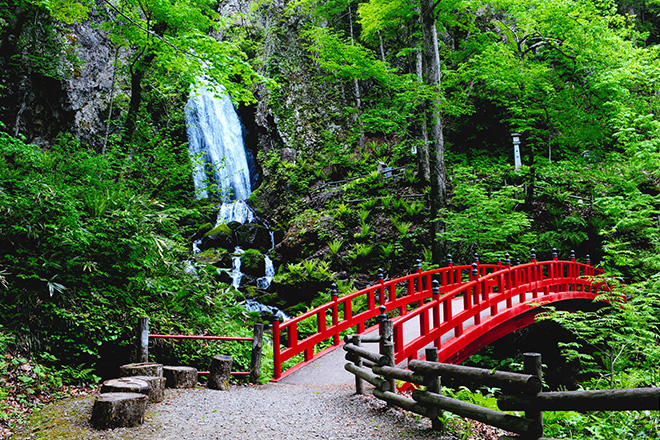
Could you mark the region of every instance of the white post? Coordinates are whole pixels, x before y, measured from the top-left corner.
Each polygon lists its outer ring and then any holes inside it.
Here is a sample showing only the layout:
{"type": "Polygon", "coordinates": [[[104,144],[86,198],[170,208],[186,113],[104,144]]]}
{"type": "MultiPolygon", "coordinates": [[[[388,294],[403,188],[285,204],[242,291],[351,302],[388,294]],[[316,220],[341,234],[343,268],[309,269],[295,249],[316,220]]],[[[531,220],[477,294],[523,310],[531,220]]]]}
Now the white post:
{"type": "Polygon", "coordinates": [[[514,158],[515,170],[518,171],[521,169],[521,165],[520,142],[520,133],[512,133],[511,135],[513,139],[514,151],[514,158]]]}

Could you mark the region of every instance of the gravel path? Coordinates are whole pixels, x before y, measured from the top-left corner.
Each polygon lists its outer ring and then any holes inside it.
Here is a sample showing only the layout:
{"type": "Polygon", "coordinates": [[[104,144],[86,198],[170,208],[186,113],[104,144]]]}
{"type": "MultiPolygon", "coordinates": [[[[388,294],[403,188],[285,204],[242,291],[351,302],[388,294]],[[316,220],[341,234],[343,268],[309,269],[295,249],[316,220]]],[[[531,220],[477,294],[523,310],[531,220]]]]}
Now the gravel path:
{"type": "Polygon", "coordinates": [[[12,438],[18,440],[39,439],[138,440],[193,440],[294,440],[324,439],[331,440],[375,439],[384,440],[405,439],[412,440],[442,438],[431,429],[429,420],[392,408],[370,395],[357,396],[351,386],[272,384],[255,386],[232,386],[227,392],[200,388],[184,390],[167,390],[164,402],[149,405],[144,425],[138,427],[99,431],[94,430],[89,423],[93,398],[70,399],[54,404],[40,415],[39,422],[25,424],[12,438]]]}
{"type": "Polygon", "coordinates": [[[153,409],[154,415],[149,424],[161,428],[155,431],[162,440],[187,439],[209,440],[214,439],[245,439],[256,440],[287,439],[323,439],[332,440],[377,438],[382,439],[419,439],[438,438],[437,433],[431,432],[428,420],[417,419],[398,410],[387,408],[384,403],[370,396],[356,396],[349,386],[322,386],[275,384],[269,384],[260,386],[234,387],[226,392],[203,389],[172,391],[164,403],[153,409]]]}

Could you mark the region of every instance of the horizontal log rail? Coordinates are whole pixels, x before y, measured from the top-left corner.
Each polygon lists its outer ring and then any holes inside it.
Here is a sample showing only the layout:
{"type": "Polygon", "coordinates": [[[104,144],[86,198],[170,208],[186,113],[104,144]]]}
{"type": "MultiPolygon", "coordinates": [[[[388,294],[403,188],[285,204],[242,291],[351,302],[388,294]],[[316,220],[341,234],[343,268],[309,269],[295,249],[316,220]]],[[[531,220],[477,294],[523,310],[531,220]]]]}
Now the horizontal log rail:
{"type": "Polygon", "coordinates": [[[430,375],[450,377],[455,380],[462,383],[478,383],[487,386],[491,388],[495,387],[500,389],[506,393],[514,393],[535,394],[541,391],[542,386],[540,378],[534,375],[510,372],[496,371],[481,368],[458,365],[416,360],[409,362],[408,368],[416,373],[423,375],[430,375]]]}
{"type": "Polygon", "coordinates": [[[442,429],[437,417],[441,411],[446,411],[515,433],[522,437],[503,436],[498,440],[509,440],[515,438],[524,438],[532,440],[551,440],[543,437],[543,411],[583,411],[660,410],[660,387],[610,390],[588,390],[553,392],[542,392],[541,354],[535,353],[524,353],[524,373],[497,371],[438,362],[438,348],[426,348],[426,356],[430,361],[413,360],[408,363],[408,369],[394,366],[393,355],[387,351],[391,347],[392,323],[383,313],[380,325],[380,353],[371,352],[353,344],[361,342],[357,334],[346,338],[353,342],[345,344],[346,351],[355,355],[347,358],[355,362],[346,364],[345,369],[356,376],[356,393],[363,394],[362,380],[374,385],[373,395],[387,403],[430,418],[434,429],[442,429]],[[498,397],[498,406],[500,410],[524,411],[524,417],[483,407],[447,396],[442,395],[440,384],[441,378],[473,386],[498,387],[501,393],[498,397]],[[412,398],[397,394],[394,379],[412,383],[425,388],[412,391],[412,398]],[[373,365],[369,368],[361,367],[362,358],[378,360],[380,365],[373,365]]]}
{"type": "Polygon", "coordinates": [[[541,392],[533,396],[504,396],[498,399],[498,408],[509,411],[533,409],[541,411],[605,411],[628,410],[660,410],[660,386],[651,388],[618,389],[606,390],[587,390],[552,392],[541,392]]]}
{"type": "Polygon", "coordinates": [[[476,339],[479,332],[469,331],[469,326],[487,330],[528,311],[535,304],[579,298],[594,299],[603,287],[593,279],[603,271],[588,264],[576,262],[573,252],[570,261],[559,260],[555,253],[552,260],[537,262],[533,251],[530,263],[512,266],[508,258],[495,264],[481,264],[475,254],[475,263],[468,265],[454,265],[450,257],[446,267],[423,271],[419,262],[415,273],[386,281],[381,270],[376,284],[341,297],[334,288],[329,302],[284,322],[273,320],[274,382],[342,343],[341,334],[347,332],[363,333],[380,313],[378,306],[384,306],[386,312],[394,321],[394,347],[396,361],[416,359],[419,351],[431,342],[440,348],[442,336],[451,331],[455,332],[453,341],[447,342],[444,354],[448,359],[463,350],[476,339]],[[404,345],[403,326],[414,319],[419,321],[419,336],[404,345]],[[282,364],[303,353],[303,359],[285,371],[282,364]],[[312,333],[298,334],[303,321],[306,329],[313,328],[312,333]],[[453,311],[458,308],[457,301],[461,301],[460,310],[453,311]],[[317,348],[322,345],[329,347],[324,350],[317,348]],[[489,312],[489,316],[482,319],[482,315],[489,312]]]}
{"type": "MultiPolygon", "coordinates": [[[[224,336],[194,335],[151,334],[149,334],[149,317],[141,317],[138,321],[138,362],[148,362],[149,340],[154,339],[191,340],[214,341],[231,341],[252,342],[252,347],[250,371],[231,371],[230,375],[239,377],[249,377],[250,383],[258,383],[260,374],[261,358],[263,342],[263,324],[255,324],[252,337],[224,336]]],[[[210,371],[198,371],[198,376],[208,376],[210,371]]]]}

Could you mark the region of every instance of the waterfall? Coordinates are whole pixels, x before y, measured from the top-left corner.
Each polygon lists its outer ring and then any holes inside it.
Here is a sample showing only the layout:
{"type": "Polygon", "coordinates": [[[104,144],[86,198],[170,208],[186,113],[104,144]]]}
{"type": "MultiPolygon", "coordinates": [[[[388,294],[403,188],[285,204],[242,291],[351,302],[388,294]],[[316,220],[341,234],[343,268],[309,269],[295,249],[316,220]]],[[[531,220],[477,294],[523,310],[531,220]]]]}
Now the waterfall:
{"type": "Polygon", "coordinates": [[[190,94],[185,110],[190,157],[195,161],[194,166],[193,177],[198,198],[207,198],[216,190],[222,204],[220,208],[216,224],[237,221],[241,223],[248,223],[254,220],[254,214],[245,202],[251,193],[250,170],[244,144],[242,127],[237,112],[224,88],[220,89],[217,97],[204,80],[200,81],[190,94]]]}
{"type": "MultiPolygon", "coordinates": [[[[206,198],[217,194],[221,203],[217,216],[216,226],[222,223],[238,222],[242,224],[254,222],[255,218],[254,213],[246,202],[252,191],[250,165],[244,143],[242,126],[237,113],[225,89],[221,88],[216,95],[205,80],[201,80],[191,91],[185,110],[190,157],[194,161],[193,176],[197,198],[206,198]]],[[[243,250],[237,246],[232,257],[232,286],[239,288],[243,275],[241,268],[241,256],[243,250]]],[[[265,255],[265,276],[257,280],[258,287],[264,289],[269,287],[275,272],[271,259],[265,255]]],[[[196,241],[193,245],[193,253],[199,252],[201,241],[196,241]]],[[[274,248],[274,239],[271,231],[271,243],[274,248]]]]}
{"type": "Polygon", "coordinates": [[[272,281],[275,274],[274,267],[272,260],[270,259],[268,255],[264,255],[265,269],[265,276],[257,279],[257,287],[264,290],[268,289],[272,281]]]}
{"type": "Polygon", "coordinates": [[[241,271],[241,259],[240,255],[244,252],[238,245],[235,249],[235,254],[232,258],[232,280],[233,280],[232,284],[234,288],[240,287],[240,284],[243,274],[241,271]]]}

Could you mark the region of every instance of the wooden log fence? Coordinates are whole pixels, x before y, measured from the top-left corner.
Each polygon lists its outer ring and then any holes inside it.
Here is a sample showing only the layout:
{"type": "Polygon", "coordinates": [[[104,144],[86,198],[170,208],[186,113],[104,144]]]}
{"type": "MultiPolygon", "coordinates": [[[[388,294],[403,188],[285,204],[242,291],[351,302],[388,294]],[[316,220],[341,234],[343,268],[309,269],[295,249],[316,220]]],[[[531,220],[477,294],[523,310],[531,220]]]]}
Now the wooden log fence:
{"type": "MultiPolygon", "coordinates": [[[[243,341],[252,343],[250,371],[231,371],[231,376],[248,377],[249,383],[258,383],[260,375],[264,328],[262,324],[255,324],[253,328],[253,337],[247,337],[215,336],[193,335],[176,335],[154,334],[149,333],[149,317],[140,317],[138,320],[137,337],[137,362],[148,362],[149,350],[149,339],[156,339],[193,340],[218,341],[243,341]]],[[[197,375],[209,375],[210,371],[200,371],[197,375]]]]}
{"type": "Polygon", "coordinates": [[[541,355],[537,353],[525,353],[524,373],[507,372],[435,362],[439,353],[435,347],[426,349],[426,360],[410,360],[407,369],[396,367],[391,357],[392,336],[391,327],[386,316],[382,312],[379,337],[366,337],[358,335],[346,335],[344,348],[347,352],[347,359],[353,362],[345,364],[345,369],[356,376],[356,392],[360,394],[364,392],[361,381],[366,381],[374,385],[373,395],[391,405],[431,418],[433,429],[441,429],[438,416],[441,411],[448,411],[514,433],[519,436],[501,436],[498,440],[528,439],[533,440],[553,440],[543,437],[543,411],[608,411],[631,410],[660,410],[660,387],[610,390],[590,390],[551,392],[542,392],[541,355]],[[525,411],[525,417],[518,416],[468,403],[441,394],[440,381],[442,377],[464,384],[499,388],[503,394],[498,399],[498,409],[505,411],[525,411]],[[413,391],[412,398],[399,394],[393,384],[395,379],[427,388],[413,391]],[[365,349],[359,343],[368,342],[380,342],[379,354],[365,349]]]}

